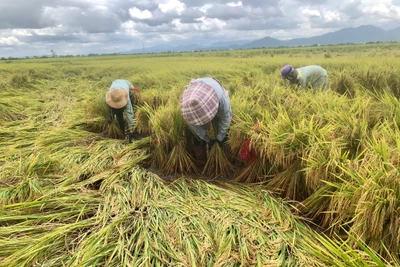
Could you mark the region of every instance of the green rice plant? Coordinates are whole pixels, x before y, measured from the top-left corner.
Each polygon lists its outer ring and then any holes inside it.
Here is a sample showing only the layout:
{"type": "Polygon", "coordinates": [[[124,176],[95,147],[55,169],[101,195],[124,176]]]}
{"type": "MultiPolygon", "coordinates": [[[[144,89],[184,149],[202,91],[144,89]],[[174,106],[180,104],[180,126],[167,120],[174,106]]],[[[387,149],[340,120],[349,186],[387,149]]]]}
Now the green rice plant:
{"type": "Polygon", "coordinates": [[[122,172],[127,172],[131,169],[138,166],[147,167],[151,165],[151,154],[149,153],[149,149],[151,141],[148,137],[146,141],[146,139],[135,141],[135,145],[131,146],[128,146],[121,151],[121,157],[117,160],[116,164],[116,168],[118,168],[122,172]],[[145,146],[145,148],[140,149],[141,146],[145,146]]]}
{"type": "Polygon", "coordinates": [[[20,73],[15,73],[12,75],[11,75],[9,83],[11,87],[18,89],[23,88],[31,88],[30,83],[30,79],[29,75],[22,73],[18,72],[20,73]]]}
{"type": "Polygon", "coordinates": [[[29,153],[29,155],[13,155],[12,162],[9,157],[5,159],[5,164],[1,168],[0,180],[4,183],[11,185],[22,183],[29,187],[29,179],[36,179],[34,178],[44,179],[52,177],[53,174],[59,172],[60,165],[58,161],[54,159],[50,159],[49,155],[35,152],[37,153],[29,153]]]}
{"type": "Polygon", "coordinates": [[[185,147],[179,144],[176,144],[172,149],[168,157],[168,159],[163,167],[163,173],[168,174],[176,174],[193,173],[195,174],[199,172],[198,168],[193,157],[188,152],[185,147]]]}
{"type": "Polygon", "coordinates": [[[75,120],[73,127],[80,127],[88,131],[95,133],[101,133],[104,137],[109,138],[117,138],[115,139],[123,138],[125,133],[121,131],[118,124],[116,119],[114,119],[110,109],[105,102],[105,94],[98,93],[94,97],[92,96],[90,100],[86,101],[85,106],[84,116],[85,120],[81,122],[81,119],[75,120]]]}
{"type": "Polygon", "coordinates": [[[306,249],[314,252],[321,259],[331,266],[374,266],[378,267],[395,266],[399,266],[400,262],[393,256],[390,260],[386,260],[377,254],[374,250],[369,247],[362,241],[354,236],[350,236],[350,239],[359,246],[363,250],[354,250],[349,242],[347,242],[340,238],[332,239],[327,238],[320,234],[316,234],[315,237],[321,244],[321,246],[316,246],[311,243],[305,243],[304,245],[306,249]]]}
{"type": "MultiPolygon", "coordinates": [[[[315,243],[307,228],[298,224],[289,212],[283,212],[281,203],[275,200],[266,192],[257,187],[253,189],[236,184],[224,185],[225,189],[202,181],[179,179],[167,186],[151,173],[137,169],[132,171],[132,184],[122,178],[102,186],[108,200],[104,202],[105,206],[99,209],[97,216],[104,219],[101,224],[91,228],[92,234],[83,239],[76,248],[69,265],[105,265],[116,266],[129,263],[135,266],[157,266],[170,265],[179,266],[198,265],[205,266],[245,264],[266,266],[306,264],[310,266],[326,266],[326,262],[344,262],[336,252],[325,255],[323,261],[313,256],[324,250],[328,240],[321,236],[321,243],[315,243]],[[313,248],[305,249],[305,243],[313,248]],[[307,251],[314,251],[310,255],[307,251]],[[279,231],[274,227],[279,226],[279,231]],[[248,211],[250,206],[252,212],[248,211]]],[[[344,254],[349,252],[342,250],[344,254]]]]}
{"type": "Polygon", "coordinates": [[[358,168],[351,173],[355,180],[362,181],[359,185],[357,192],[358,198],[354,211],[354,216],[351,221],[352,222],[351,233],[361,237],[367,242],[369,246],[385,256],[386,251],[382,247],[382,243],[390,251],[398,251],[400,242],[399,229],[398,221],[399,217],[397,212],[399,208],[398,197],[400,193],[400,187],[398,181],[399,174],[397,169],[400,144],[398,140],[400,133],[398,129],[393,129],[390,124],[384,123],[377,129],[375,135],[369,140],[368,145],[370,149],[359,164],[358,168]],[[383,136],[379,136],[378,132],[385,132],[383,136]],[[392,142],[392,146],[388,145],[392,142]]]}
{"type": "Polygon", "coordinates": [[[3,266],[33,266],[37,262],[46,262],[49,255],[55,255],[55,257],[59,257],[57,264],[60,264],[68,259],[68,257],[60,257],[59,252],[64,252],[66,255],[69,251],[65,249],[65,245],[69,242],[73,242],[73,239],[67,237],[68,235],[93,224],[93,219],[72,224],[68,224],[58,227],[52,231],[43,235],[37,236],[32,235],[29,240],[20,240],[20,242],[26,243],[26,246],[21,248],[2,260],[0,262],[3,266]]]}
{"type": "Polygon", "coordinates": [[[145,134],[149,134],[151,133],[151,129],[150,116],[155,112],[153,108],[149,105],[147,103],[136,107],[135,114],[135,121],[134,128],[138,133],[145,134]]]}
{"type": "MultiPolygon", "coordinates": [[[[14,97],[12,102],[3,98],[0,101],[0,124],[1,124],[7,121],[14,121],[23,119],[27,118],[27,116],[21,112],[22,106],[20,106],[16,100],[18,98],[14,97]]],[[[22,99],[19,100],[22,101],[22,99]]]]}
{"type": "MultiPolygon", "coordinates": [[[[350,156],[347,147],[347,140],[340,138],[334,139],[331,141],[320,139],[314,135],[314,139],[310,146],[304,150],[302,158],[303,164],[305,166],[302,171],[304,172],[307,186],[311,191],[315,191],[324,186],[324,181],[329,181],[334,180],[335,175],[339,175],[341,173],[340,166],[344,166],[350,158],[350,156]]],[[[321,134],[321,138],[326,138],[327,135],[321,134]]]]}
{"type": "Polygon", "coordinates": [[[301,170],[301,161],[296,161],[284,171],[276,175],[270,179],[267,185],[270,189],[280,194],[282,197],[298,201],[301,201],[307,198],[311,193],[306,183],[306,178],[305,180],[304,174],[301,170]]]}
{"type": "Polygon", "coordinates": [[[164,93],[160,94],[160,91],[157,89],[146,89],[148,90],[143,90],[138,97],[138,105],[140,106],[144,104],[149,105],[151,108],[156,109],[161,106],[164,106],[168,101],[169,97],[169,93],[164,93]]]}
{"type": "Polygon", "coordinates": [[[89,156],[81,166],[80,165],[79,171],[74,174],[75,178],[79,180],[86,179],[91,176],[98,174],[106,170],[115,166],[118,160],[122,155],[120,154],[124,146],[121,142],[116,143],[112,140],[102,140],[102,141],[94,143],[87,147],[87,151],[89,151],[89,156]]]}
{"type": "MultiPolygon", "coordinates": [[[[236,111],[238,112],[234,112],[233,117],[232,124],[229,131],[229,144],[232,151],[239,151],[242,145],[244,140],[248,138],[253,134],[259,131],[254,128],[254,124],[258,121],[255,121],[254,117],[248,113],[242,112],[236,111]]],[[[237,154],[236,152],[232,154],[237,154]]]]}
{"type": "Polygon", "coordinates": [[[369,126],[372,130],[373,127],[386,120],[395,120],[398,125],[400,125],[400,107],[398,104],[399,98],[392,94],[384,92],[372,94],[372,98],[375,99],[370,105],[367,113],[368,117],[369,126]]]}
{"type": "Polygon", "coordinates": [[[193,157],[188,152],[188,147],[192,134],[188,126],[182,117],[177,100],[173,101],[171,99],[171,103],[156,110],[154,114],[150,117],[150,121],[154,138],[152,138],[155,151],[155,156],[154,165],[168,174],[179,173],[197,173],[198,171],[193,157]]]}
{"type": "Polygon", "coordinates": [[[2,205],[0,223],[2,226],[0,232],[0,245],[2,249],[0,253],[0,265],[5,266],[33,266],[39,262],[45,264],[50,261],[57,266],[71,258],[70,254],[81,234],[96,222],[92,219],[85,219],[96,210],[99,195],[95,195],[81,192],[75,192],[69,189],[64,192],[59,191],[52,188],[43,189],[43,196],[34,200],[28,200],[13,204],[2,205]]]}
{"type": "Polygon", "coordinates": [[[399,79],[398,74],[392,70],[385,69],[379,68],[372,68],[365,72],[358,73],[358,82],[365,88],[373,92],[380,92],[385,91],[389,93],[394,94],[398,99],[399,95],[398,85],[399,79]]]}
{"type": "Polygon", "coordinates": [[[49,131],[40,136],[36,141],[36,145],[44,148],[48,151],[52,153],[62,150],[62,149],[74,146],[90,145],[92,143],[101,139],[101,137],[95,134],[85,131],[81,130],[61,129],[49,131]]]}
{"type": "Polygon", "coordinates": [[[36,199],[43,195],[43,190],[39,180],[34,177],[26,176],[23,181],[14,186],[9,187],[0,189],[0,203],[3,205],[35,200],[36,199]]]}
{"type": "Polygon", "coordinates": [[[334,216],[329,209],[329,205],[331,204],[331,196],[335,194],[338,189],[336,187],[325,184],[325,185],[321,186],[308,197],[305,199],[297,206],[300,212],[307,218],[308,218],[317,224],[325,229],[330,227],[330,222],[326,217],[334,216]],[[325,222],[324,224],[321,222],[325,222]]]}
{"type": "Polygon", "coordinates": [[[235,176],[235,181],[246,183],[268,182],[272,175],[273,166],[268,162],[264,162],[263,160],[259,158],[255,158],[245,163],[244,167],[239,169],[235,176]]]}
{"type": "Polygon", "coordinates": [[[302,121],[302,125],[297,125],[287,113],[286,111],[282,110],[272,122],[267,123],[267,125],[261,124],[259,133],[256,133],[251,136],[251,139],[255,149],[260,157],[264,157],[279,168],[285,169],[293,163],[297,159],[300,157],[300,153],[303,147],[307,144],[309,127],[306,123],[312,123],[312,121],[302,121]]]}
{"type": "Polygon", "coordinates": [[[344,70],[339,73],[336,73],[334,78],[330,76],[329,79],[334,82],[332,82],[330,87],[334,90],[340,94],[346,95],[347,96],[351,98],[355,97],[358,90],[357,89],[357,83],[354,79],[352,73],[350,73],[350,75],[348,70],[344,70]]]}
{"type": "Polygon", "coordinates": [[[210,148],[207,156],[207,160],[205,165],[202,171],[202,175],[206,176],[207,177],[220,178],[229,177],[234,167],[230,162],[227,157],[224,150],[219,144],[215,144],[210,148]]]}
{"type": "Polygon", "coordinates": [[[399,44],[366,44],[361,46],[312,47],[261,49],[245,51],[223,51],[46,59],[0,62],[0,126],[0,190],[6,199],[15,201],[0,206],[0,266],[81,266],[85,265],[118,266],[255,266],[398,266],[398,196],[399,136],[398,73],[394,71],[398,63],[399,44]],[[193,134],[179,115],[179,96],[189,79],[206,76],[217,77],[230,92],[233,117],[228,139],[235,157],[229,161],[239,184],[215,178],[215,169],[206,177],[197,176],[192,165],[190,141],[193,134]],[[105,89],[116,77],[130,80],[143,91],[134,101],[141,104],[136,110],[136,130],[152,136],[129,144],[105,137],[118,138],[104,102],[105,89]],[[331,90],[324,92],[295,90],[284,86],[280,77],[282,61],[296,66],[322,64],[329,72],[331,90]],[[243,142],[249,138],[258,158],[250,162],[241,162],[236,156],[243,142]],[[318,234],[296,219],[291,212],[305,216],[331,235],[332,239],[318,234]],[[10,81],[13,75],[29,73],[21,88],[41,89],[39,95],[37,90],[15,90],[10,81]],[[266,188],[279,192],[291,202],[273,198],[266,188]],[[336,56],[327,61],[323,56],[328,52],[336,56]],[[260,128],[256,130],[252,127],[258,120],[260,128]],[[390,54],[382,55],[382,47],[390,54]],[[373,61],[368,55],[374,53],[373,61]]]}

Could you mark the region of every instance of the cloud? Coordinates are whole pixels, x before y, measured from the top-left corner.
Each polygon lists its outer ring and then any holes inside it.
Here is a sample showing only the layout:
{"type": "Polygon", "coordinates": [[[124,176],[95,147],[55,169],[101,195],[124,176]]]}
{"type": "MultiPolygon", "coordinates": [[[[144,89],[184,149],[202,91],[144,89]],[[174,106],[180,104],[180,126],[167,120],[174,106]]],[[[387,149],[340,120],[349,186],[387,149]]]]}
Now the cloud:
{"type": "Polygon", "coordinates": [[[25,1],[17,0],[15,1],[1,1],[0,4],[1,15],[0,18],[0,29],[25,28],[36,28],[45,27],[51,25],[42,20],[42,7],[37,7],[33,1],[25,1]]]}
{"type": "Polygon", "coordinates": [[[376,4],[365,7],[363,10],[364,13],[371,14],[381,18],[382,19],[390,19],[395,18],[400,19],[400,7],[389,4],[379,3],[380,4],[376,4]]]}
{"type": "Polygon", "coordinates": [[[321,17],[321,15],[319,11],[318,10],[304,9],[303,11],[302,9],[302,14],[308,17],[314,18],[317,17],[321,17]]]}
{"type": "Polygon", "coordinates": [[[95,6],[85,10],[75,7],[48,7],[44,8],[43,15],[45,17],[50,21],[53,21],[55,25],[65,25],[65,27],[71,28],[72,31],[80,31],[90,33],[113,32],[118,29],[119,29],[121,22],[115,14],[111,12],[108,8],[100,8],[97,6],[95,6]]]}
{"type": "Polygon", "coordinates": [[[239,39],[253,40],[269,36],[276,38],[289,38],[304,37],[322,34],[345,27],[356,27],[361,25],[370,24],[387,29],[398,27],[400,20],[400,0],[340,0],[334,1],[318,0],[160,0],[4,0],[0,2],[1,15],[0,20],[0,55],[31,54],[57,49],[58,54],[74,51],[78,53],[102,51],[118,52],[117,49],[128,50],[137,47],[141,48],[143,41],[147,45],[172,44],[189,42],[207,43],[239,39]]]}
{"type": "Polygon", "coordinates": [[[6,46],[19,45],[23,43],[21,42],[16,38],[12,36],[10,37],[4,38],[0,38],[0,46],[6,46]]]}
{"type": "Polygon", "coordinates": [[[294,0],[300,4],[305,5],[325,5],[325,3],[329,0],[294,0]]]}
{"type": "Polygon", "coordinates": [[[348,18],[352,20],[357,19],[363,16],[363,11],[361,10],[362,4],[360,0],[356,0],[346,4],[343,7],[339,8],[339,11],[344,13],[348,18]]]}
{"type": "Polygon", "coordinates": [[[219,5],[215,5],[211,8],[206,11],[205,15],[209,18],[217,18],[225,20],[227,20],[244,17],[248,14],[247,13],[243,8],[243,6],[231,6],[219,5]]]}
{"type": "Polygon", "coordinates": [[[186,9],[186,5],[183,3],[177,0],[167,0],[167,2],[165,3],[160,3],[158,6],[159,9],[164,13],[176,13],[180,15],[186,9]]]}
{"type": "Polygon", "coordinates": [[[325,11],[323,14],[323,20],[324,18],[325,22],[328,22],[341,21],[341,17],[339,13],[335,11],[325,11]]]}
{"type": "Polygon", "coordinates": [[[143,11],[135,7],[134,8],[130,8],[129,11],[130,16],[135,19],[148,19],[152,18],[152,15],[150,11],[146,9],[147,10],[143,10],[143,11]]]}

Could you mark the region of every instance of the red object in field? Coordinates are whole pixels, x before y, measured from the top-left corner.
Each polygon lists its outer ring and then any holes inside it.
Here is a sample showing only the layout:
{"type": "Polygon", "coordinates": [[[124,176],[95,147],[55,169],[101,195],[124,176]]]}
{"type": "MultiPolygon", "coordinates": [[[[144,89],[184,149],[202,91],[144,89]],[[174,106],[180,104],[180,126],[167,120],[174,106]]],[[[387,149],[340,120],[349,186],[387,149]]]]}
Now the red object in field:
{"type": "Polygon", "coordinates": [[[257,157],[256,156],[255,152],[250,146],[250,139],[246,139],[241,147],[239,152],[239,156],[242,161],[248,161],[253,159],[257,157]]]}
{"type": "Polygon", "coordinates": [[[138,88],[130,88],[130,91],[135,94],[139,94],[140,93],[140,89],[138,88]]]}
{"type": "Polygon", "coordinates": [[[253,126],[253,130],[254,129],[257,131],[261,130],[260,129],[259,122],[258,120],[253,126]]]}

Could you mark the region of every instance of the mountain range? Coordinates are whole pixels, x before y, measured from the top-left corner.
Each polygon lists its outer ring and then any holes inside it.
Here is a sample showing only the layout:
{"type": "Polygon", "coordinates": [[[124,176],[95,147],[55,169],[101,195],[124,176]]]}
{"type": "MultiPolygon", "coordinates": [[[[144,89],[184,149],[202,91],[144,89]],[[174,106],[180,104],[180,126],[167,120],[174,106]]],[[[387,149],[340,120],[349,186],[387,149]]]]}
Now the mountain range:
{"type": "Polygon", "coordinates": [[[286,40],[281,40],[270,37],[267,37],[251,41],[243,41],[217,42],[207,46],[203,46],[195,44],[191,45],[174,46],[166,45],[147,47],[144,49],[136,49],[120,53],[122,54],[143,53],[143,50],[146,53],[173,52],[181,52],[205,50],[219,50],[242,49],[258,48],[273,47],[323,45],[343,44],[352,43],[379,42],[378,41],[386,42],[391,41],[400,41],[400,27],[387,31],[372,25],[365,25],[353,28],[346,28],[333,32],[328,33],[323,35],[306,38],[298,38],[286,40]]]}

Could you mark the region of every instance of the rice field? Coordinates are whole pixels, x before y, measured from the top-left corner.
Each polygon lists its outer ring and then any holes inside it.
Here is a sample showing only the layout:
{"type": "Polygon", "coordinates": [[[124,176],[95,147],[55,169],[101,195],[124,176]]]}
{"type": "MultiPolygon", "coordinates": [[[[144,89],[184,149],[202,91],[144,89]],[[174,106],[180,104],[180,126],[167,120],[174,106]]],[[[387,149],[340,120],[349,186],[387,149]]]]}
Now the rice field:
{"type": "Polygon", "coordinates": [[[0,266],[400,266],[400,43],[375,44],[158,54],[12,60],[0,60],[0,266]],[[226,156],[218,146],[213,147],[204,168],[197,166],[190,143],[192,133],[180,114],[179,97],[191,78],[216,77],[229,92],[233,114],[229,137],[231,155],[226,156]],[[126,142],[115,121],[111,121],[103,97],[114,79],[126,79],[141,90],[132,100],[135,104],[135,129],[145,138],[131,143],[126,142]],[[317,64],[325,68],[329,73],[330,89],[324,92],[286,87],[280,76],[280,70],[286,63],[298,67],[317,64]],[[238,156],[243,143],[249,144],[255,157],[247,161],[238,156]]]}

